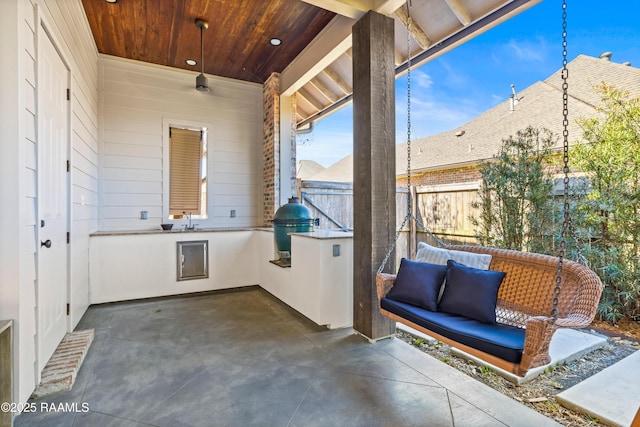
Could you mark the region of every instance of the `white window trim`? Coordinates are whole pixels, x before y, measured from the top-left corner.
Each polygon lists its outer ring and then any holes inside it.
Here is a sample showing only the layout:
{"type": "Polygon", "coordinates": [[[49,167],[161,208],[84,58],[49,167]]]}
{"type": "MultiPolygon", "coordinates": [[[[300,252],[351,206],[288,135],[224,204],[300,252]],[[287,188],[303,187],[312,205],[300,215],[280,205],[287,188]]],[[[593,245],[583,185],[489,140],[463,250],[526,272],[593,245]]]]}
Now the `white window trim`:
{"type": "MultiPolygon", "coordinates": [[[[170,166],[169,157],[170,131],[170,127],[197,129],[207,128],[208,136],[208,143],[207,176],[209,181],[211,177],[212,153],[212,135],[213,123],[194,121],[176,118],[163,118],[162,139],[163,137],[162,160],[163,167],[162,174],[162,188],[163,192],[162,199],[162,223],[182,222],[185,220],[169,220],[169,170],[170,166]]],[[[207,213],[210,218],[211,215],[210,193],[211,189],[210,182],[207,182],[207,213]]]]}

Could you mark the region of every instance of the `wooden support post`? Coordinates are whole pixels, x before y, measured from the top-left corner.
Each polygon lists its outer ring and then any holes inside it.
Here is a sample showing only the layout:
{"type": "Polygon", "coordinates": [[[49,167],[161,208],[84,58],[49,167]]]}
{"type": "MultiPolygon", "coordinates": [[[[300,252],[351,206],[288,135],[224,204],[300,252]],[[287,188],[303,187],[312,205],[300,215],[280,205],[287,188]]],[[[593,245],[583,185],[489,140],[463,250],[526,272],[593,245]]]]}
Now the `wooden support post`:
{"type": "MultiPolygon", "coordinates": [[[[394,19],[370,11],[353,26],[353,71],[354,193],[354,315],[353,327],[356,331],[373,340],[394,334],[395,322],[379,314],[375,285],[375,273],[393,242],[396,224],[395,201],[395,83],[394,60],[394,19]]],[[[385,271],[390,272],[395,271],[394,256],[387,263],[385,271]]]]}

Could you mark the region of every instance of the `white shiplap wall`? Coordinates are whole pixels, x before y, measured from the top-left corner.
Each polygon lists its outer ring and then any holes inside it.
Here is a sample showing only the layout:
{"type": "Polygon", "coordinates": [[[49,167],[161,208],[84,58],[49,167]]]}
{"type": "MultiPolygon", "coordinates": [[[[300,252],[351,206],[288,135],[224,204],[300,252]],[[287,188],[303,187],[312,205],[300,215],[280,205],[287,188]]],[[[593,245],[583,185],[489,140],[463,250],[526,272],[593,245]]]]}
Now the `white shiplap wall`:
{"type": "Polygon", "coordinates": [[[99,90],[100,98],[101,168],[100,229],[105,231],[158,229],[163,220],[163,121],[206,124],[209,129],[209,199],[208,203],[209,219],[196,221],[200,227],[238,227],[259,225],[262,183],[262,89],[260,85],[209,76],[210,93],[202,93],[194,90],[196,73],[101,55],[98,60],[101,86],[99,90]],[[148,220],[139,219],[142,210],[148,211],[148,220]],[[236,218],[230,218],[230,209],[236,210],[236,218]]]}
{"type": "Polygon", "coordinates": [[[24,1],[20,4],[23,19],[19,21],[23,49],[19,52],[21,56],[21,101],[18,105],[21,110],[22,118],[19,143],[21,152],[18,161],[21,172],[18,185],[20,198],[22,202],[20,208],[20,254],[19,307],[20,315],[17,322],[19,362],[18,367],[18,396],[28,397],[38,378],[37,367],[36,335],[37,331],[36,306],[37,297],[36,292],[36,245],[37,229],[36,225],[37,185],[37,84],[36,76],[37,58],[36,44],[38,27],[36,9],[31,1],[24,1]]]}
{"type": "Polygon", "coordinates": [[[70,328],[74,327],[87,309],[89,302],[89,235],[98,229],[98,77],[97,50],[80,0],[61,1],[53,0],[40,1],[40,14],[43,26],[51,35],[70,71],[71,102],[70,107],[70,148],[69,159],[71,163],[70,178],[70,230],[71,235],[70,254],[70,293],[69,298],[71,306],[70,328]]]}
{"type": "Polygon", "coordinates": [[[97,53],[80,0],[3,0],[1,7],[0,45],[4,60],[13,69],[9,74],[2,68],[2,79],[14,87],[2,87],[2,115],[0,123],[8,133],[3,133],[1,153],[4,161],[0,181],[4,182],[0,190],[3,212],[0,221],[4,243],[0,247],[2,273],[0,291],[0,318],[14,318],[14,402],[26,402],[38,381],[39,370],[47,361],[38,361],[36,357],[37,329],[37,263],[39,222],[37,209],[38,121],[38,42],[49,34],[71,72],[70,84],[72,92],[70,125],[71,159],[73,166],[71,173],[70,230],[73,237],[71,246],[70,299],[72,306],[69,327],[74,328],[88,306],[89,264],[88,260],[89,234],[97,230],[97,148],[97,53]],[[11,252],[4,251],[10,246],[11,252]]]}

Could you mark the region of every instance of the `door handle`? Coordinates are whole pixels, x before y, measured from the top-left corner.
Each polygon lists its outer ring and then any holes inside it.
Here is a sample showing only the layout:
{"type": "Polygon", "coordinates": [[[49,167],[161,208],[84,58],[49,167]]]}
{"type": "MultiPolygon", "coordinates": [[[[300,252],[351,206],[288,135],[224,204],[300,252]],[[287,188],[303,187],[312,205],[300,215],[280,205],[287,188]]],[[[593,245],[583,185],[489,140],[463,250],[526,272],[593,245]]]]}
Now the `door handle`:
{"type": "Polygon", "coordinates": [[[47,239],[46,241],[42,242],[41,243],[41,247],[43,247],[43,246],[47,248],[50,248],[52,244],[51,240],[47,239]]]}

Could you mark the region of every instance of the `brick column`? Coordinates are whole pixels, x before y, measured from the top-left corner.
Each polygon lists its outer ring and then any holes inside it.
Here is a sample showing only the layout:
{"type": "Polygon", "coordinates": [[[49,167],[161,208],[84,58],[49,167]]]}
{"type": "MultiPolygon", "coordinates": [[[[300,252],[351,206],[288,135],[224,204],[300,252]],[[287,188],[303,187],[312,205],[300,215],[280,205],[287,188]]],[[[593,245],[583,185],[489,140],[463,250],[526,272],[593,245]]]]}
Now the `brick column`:
{"type": "Polygon", "coordinates": [[[277,73],[272,73],[263,86],[263,107],[264,111],[263,134],[263,222],[264,226],[272,226],[271,220],[279,206],[280,196],[280,115],[279,107],[280,103],[280,75],[277,73]]]}
{"type": "Polygon", "coordinates": [[[289,124],[290,130],[290,141],[291,151],[289,167],[290,167],[290,188],[289,190],[291,195],[297,195],[297,165],[296,142],[296,117],[297,112],[296,105],[296,94],[294,93],[290,98],[290,120],[289,124]]]}
{"type": "Polygon", "coordinates": [[[280,139],[281,143],[280,152],[280,185],[281,193],[280,204],[286,204],[289,198],[297,194],[296,189],[296,116],[295,94],[292,96],[280,96],[280,139]]]}

